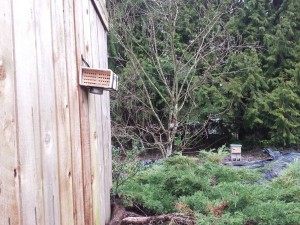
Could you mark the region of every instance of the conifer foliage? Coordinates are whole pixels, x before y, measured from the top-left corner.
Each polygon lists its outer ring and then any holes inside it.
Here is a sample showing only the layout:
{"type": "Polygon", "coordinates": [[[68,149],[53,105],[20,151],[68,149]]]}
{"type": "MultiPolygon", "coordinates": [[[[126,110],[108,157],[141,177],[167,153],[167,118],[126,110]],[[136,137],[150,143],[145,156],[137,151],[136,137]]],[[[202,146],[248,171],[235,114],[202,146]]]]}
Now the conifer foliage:
{"type": "MultiPolygon", "coordinates": [[[[166,159],[162,162],[147,168],[145,171],[139,173],[134,178],[127,181],[120,189],[119,195],[122,197],[124,204],[131,207],[138,206],[137,209],[143,209],[143,212],[151,213],[156,215],[174,212],[196,217],[199,224],[214,224],[219,225],[223,224],[238,225],[256,224],[265,225],[294,225],[299,224],[300,218],[300,165],[298,161],[292,164],[281,176],[270,182],[258,183],[259,175],[253,171],[225,166],[211,162],[207,160],[207,153],[204,158],[193,158],[180,155],[166,159]]],[[[214,158],[211,151],[209,158],[214,158]]]]}
{"type": "Polygon", "coordinates": [[[240,77],[245,77],[240,84],[245,88],[242,92],[241,103],[238,105],[242,112],[236,111],[235,113],[241,126],[248,129],[247,135],[251,133],[265,141],[269,144],[274,144],[278,146],[285,146],[298,145],[300,138],[300,106],[299,65],[300,55],[299,51],[300,47],[300,2],[296,0],[277,1],[265,0],[248,0],[243,2],[236,15],[236,18],[232,18],[230,26],[235,36],[248,42],[254,42],[261,48],[254,50],[252,55],[248,59],[241,62],[239,58],[235,59],[234,67],[242,63],[241,68],[256,68],[233,77],[234,81],[240,77]],[[266,132],[264,136],[258,133],[262,131],[266,132]]]}
{"type": "MultiPolygon", "coordinates": [[[[300,0],[246,0],[242,1],[230,0],[217,1],[211,0],[126,0],[122,1],[112,0],[108,3],[112,25],[109,37],[110,67],[120,74],[120,90],[112,104],[113,128],[114,141],[125,148],[133,139],[138,140],[145,149],[160,149],[163,155],[170,155],[176,147],[180,149],[191,147],[188,143],[194,137],[186,135],[185,127],[189,124],[204,123],[211,118],[219,118],[229,124],[232,132],[239,133],[242,140],[249,143],[258,143],[263,145],[294,146],[300,144],[300,0]]],[[[192,132],[194,136],[200,137],[201,129],[192,132]]]]}

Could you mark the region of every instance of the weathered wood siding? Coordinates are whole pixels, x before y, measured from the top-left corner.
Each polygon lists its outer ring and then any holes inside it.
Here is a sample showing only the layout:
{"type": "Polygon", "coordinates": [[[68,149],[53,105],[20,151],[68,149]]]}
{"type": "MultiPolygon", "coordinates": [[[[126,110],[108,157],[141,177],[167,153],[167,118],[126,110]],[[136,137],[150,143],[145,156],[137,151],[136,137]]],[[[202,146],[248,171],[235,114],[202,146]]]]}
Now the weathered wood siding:
{"type": "Polygon", "coordinates": [[[104,91],[103,95],[94,95],[78,85],[78,79],[80,68],[83,64],[82,57],[93,67],[107,68],[107,14],[104,0],[0,0],[0,157],[0,225],[63,225],[67,224],[74,225],[104,225],[110,218],[110,201],[109,194],[112,183],[111,176],[111,159],[109,93],[104,91]]]}

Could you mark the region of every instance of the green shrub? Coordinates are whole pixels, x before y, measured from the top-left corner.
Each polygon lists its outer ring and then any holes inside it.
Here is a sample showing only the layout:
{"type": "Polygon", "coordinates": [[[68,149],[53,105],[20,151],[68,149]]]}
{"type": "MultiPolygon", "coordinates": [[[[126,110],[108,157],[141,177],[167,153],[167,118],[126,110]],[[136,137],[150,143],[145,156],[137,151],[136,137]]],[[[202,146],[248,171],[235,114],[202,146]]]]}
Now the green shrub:
{"type": "Polygon", "coordinates": [[[196,158],[181,156],[176,156],[165,159],[160,165],[154,165],[145,170],[140,172],[134,177],[126,181],[120,188],[120,194],[126,201],[128,205],[139,204],[153,212],[159,214],[174,212],[181,212],[175,204],[183,205],[192,210],[196,216],[199,224],[226,224],[230,225],[239,224],[261,224],[288,225],[299,224],[300,218],[300,176],[299,163],[294,163],[278,178],[270,182],[266,182],[262,184],[255,182],[261,178],[257,173],[251,170],[234,168],[229,166],[222,166],[215,162],[199,160],[196,158]]]}
{"type": "Polygon", "coordinates": [[[250,221],[254,221],[258,224],[263,225],[272,225],[281,224],[279,225],[291,224],[295,225],[299,224],[300,218],[300,203],[287,203],[284,201],[272,200],[266,201],[268,202],[262,201],[256,204],[251,204],[244,208],[243,212],[250,221]]]}
{"type": "Polygon", "coordinates": [[[191,209],[200,213],[205,214],[209,213],[208,207],[207,207],[210,202],[210,200],[204,191],[198,191],[193,194],[194,195],[186,196],[181,196],[178,200],[188,205],[191,209]]]}
{"type": "Polygon", "coordinates": [[[201,158],[205,160],[213,163],[220,164],[224,157],[229,155],[229,148],[224,145],[222,146],[216,150],[217,149],[213,149],[209,151],[203,151],[205,150],[200,151],[199,156],[201,158]]]}
{"type": "Polygon", "coordinates": [[[280,186],[288,188],[296,186],[300,186],[300,162],[296,161],[290,165],[288,169],[283,172],[282,176],[279,177],[274,180],[274,183],[277,184],[282,185],[280,186]]]}
{"type": "Polygon", "coordinates": [[[120,148],[113,147],[112,150],[112,156],[113,160],[112,161],[113,181],[112,194],[117,196],[119,187],[126,181],[133,177],[140,171],[144,169],[142,164],[138,158],[136,156],[144,151],[143,147],[142,149],[137,147],[137,143],[134,143],[134,145],[132,149],[127,151],[125,156],[123,152],[122,152],[120,148]]]}
{"type": "Polygon", "coordinates": [[[235,214],[225,212],[222,216],[223,217],[217,217],[212,214],[210,214],[206,216],[202,214],[198,214],[197,216],[198,224],[201,225],[241,225],[245,223],[245,217],[242,213],[238,212],[234,213],[235,214]]]}

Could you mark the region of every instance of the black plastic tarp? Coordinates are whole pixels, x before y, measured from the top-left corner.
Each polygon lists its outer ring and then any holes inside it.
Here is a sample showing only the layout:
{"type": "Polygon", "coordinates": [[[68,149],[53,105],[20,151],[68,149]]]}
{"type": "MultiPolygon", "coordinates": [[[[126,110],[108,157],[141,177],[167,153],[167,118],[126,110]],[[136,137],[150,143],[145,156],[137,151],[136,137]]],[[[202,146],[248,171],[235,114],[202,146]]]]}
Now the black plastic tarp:
{"type": "Polygon", "coordinates": [[[300,163],[300,152],[298,151],[281,152],[276,150],[269,149],[265,149],[261,151],[263,151],[264,154],[268,154],[269,158],[264,160],[249,161],[245,161],[230,163],[230,164],[236,167],[254,169],[260,169],[260,171],[263,175],[263,177],[267,180],[271,180],[276,177],[277,177],[281,174],[283,170],[287,168],[290,163],[297,161],[300,163]]]}

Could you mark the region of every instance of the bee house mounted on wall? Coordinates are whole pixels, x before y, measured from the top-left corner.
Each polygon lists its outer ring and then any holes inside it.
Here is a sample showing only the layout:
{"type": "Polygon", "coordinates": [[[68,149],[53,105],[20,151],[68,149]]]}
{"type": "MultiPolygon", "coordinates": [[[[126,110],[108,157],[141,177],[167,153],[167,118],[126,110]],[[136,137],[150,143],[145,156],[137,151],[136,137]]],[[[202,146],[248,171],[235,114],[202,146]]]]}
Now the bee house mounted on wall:
{"type": "Polygon", "coordinates": [[[87,87],[91,93],[98,94],[102,94],[104,89],[105,90],[109,90],[107,91],[114,90],[118,90],[118,77],[112,70],[108,69],[99,69],[86,67],[82,67],[81,70],[79,82],[80,85],[83,86],[87,87]]]}

